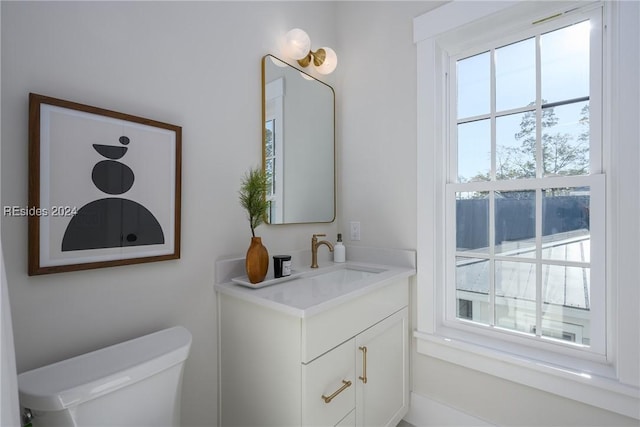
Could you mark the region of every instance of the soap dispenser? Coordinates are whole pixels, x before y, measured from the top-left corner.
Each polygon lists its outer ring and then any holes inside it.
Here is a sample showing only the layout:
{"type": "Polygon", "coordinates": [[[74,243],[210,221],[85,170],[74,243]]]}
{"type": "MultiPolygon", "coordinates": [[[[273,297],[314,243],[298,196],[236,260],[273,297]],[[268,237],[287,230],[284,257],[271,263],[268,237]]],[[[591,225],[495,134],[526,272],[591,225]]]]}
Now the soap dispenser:
{"type": "Polygon", "coordinates": [[[338,232],[337,237],[337,241],[335,245],[334,246],[334,250],[333,252],[334,256],[334,262],[340,263],[345,262],[346,258],[346,251],[342,241],[342,234],[338,232]]]}

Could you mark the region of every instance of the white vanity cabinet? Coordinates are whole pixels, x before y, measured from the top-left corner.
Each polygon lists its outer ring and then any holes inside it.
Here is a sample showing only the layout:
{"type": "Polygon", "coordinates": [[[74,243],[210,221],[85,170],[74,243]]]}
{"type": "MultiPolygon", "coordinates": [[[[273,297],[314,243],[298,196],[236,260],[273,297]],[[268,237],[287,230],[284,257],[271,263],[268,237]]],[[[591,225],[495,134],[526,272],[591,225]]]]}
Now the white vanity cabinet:
{"type": "Polygon", "coordinates": [[[217,287],[218,293],[219,327],[220,426],[395,426],[407,412],[409,395],[408,374],[409,349],[408,310],[409,286],[408,275],[379,284],[351,299],[322,310],[295,313],[262,303],[252,294],[243,295],[217,287]]]}

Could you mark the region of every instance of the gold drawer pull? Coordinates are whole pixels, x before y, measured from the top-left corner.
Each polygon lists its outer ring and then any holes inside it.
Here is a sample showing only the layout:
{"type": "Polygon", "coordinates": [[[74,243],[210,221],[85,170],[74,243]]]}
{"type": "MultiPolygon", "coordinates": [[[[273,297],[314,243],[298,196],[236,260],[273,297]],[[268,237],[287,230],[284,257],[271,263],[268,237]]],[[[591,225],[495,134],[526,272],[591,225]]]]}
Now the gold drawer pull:
{"type": "Polygon", "coordinates": [[[365,385],[367,382],[367,346],[358,347],[360,351],[361,350],[363,354],[363,375],[358,377],[365,385]]]}
{"type": "Polygon", "coordinates": [[[329,396],[322,395],[322,399],[326,402],[324,403],[329,403],[339,394],[346,389],[352,385],[352,382],[347,380],[342,380],[342,384],[343,383],[342,387],[329,396]]]}

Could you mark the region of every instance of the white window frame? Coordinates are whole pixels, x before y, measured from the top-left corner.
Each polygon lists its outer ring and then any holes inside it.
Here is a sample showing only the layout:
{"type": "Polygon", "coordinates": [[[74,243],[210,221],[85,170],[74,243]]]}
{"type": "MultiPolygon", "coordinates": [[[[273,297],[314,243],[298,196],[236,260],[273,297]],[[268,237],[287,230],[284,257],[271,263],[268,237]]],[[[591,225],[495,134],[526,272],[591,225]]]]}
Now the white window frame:
{"type": "MultiPolygon", "coordinates": [[[[266,107],[265,118],[265,122],[274,120],[274,145],[275,149],[273,154],[274,162],[273,178],[275,181],[275,187],[273,193],[267,197],[269,201],[275,203],[276,208],[274,217],[268,219],[270,223],[278,224],[283,222],[284,190],[284,147],[284,104],[285,86],[283,77],[265,84],[265,103],[266,107]]],[[[265,163],[268,159],[263,151],[264,158],[263,163],[265,163]]]]}
{"type": "MultiPolygon", "coordinates": [[[[590,175],[583,176],[543,177],[540,161],[537,170],[537,178],[512,180],[500,180],[458,183],[456,140],[457,136],[457,106],[455,102],[448,102],[449,121],[447,140],[449,170],[446,177],[445,201],[446,205],[445,224],[446,269],[445,273],[446,291],[445,325],[478,334],[489,335],[501,332],[504,339],[526,345],[532,345],[576,357],[587,357],[600,362],[606,362],[605,275],[605,226],[605,184],[601,161],[602,143],[601,133],[602,78],[601,60],[602,24],[602,9],[600,5],[580,9],[579,13],[572,13],[531,26],[525,30],[476,46],[470,51],[457,52],[449,47],[446,52],[447,61],[445,71],[447,78],[449,99],[456,100],[456,62],[461,59],[485,52],[589,19],[592,26],[590,34],[591,41],[590,90],[589,103],[590,107],[590,175]],[[589,186],[591,190],[590,204],[591,258],[590,264],[591,296],[590,318],[591,322],[591,345],[587,347],[550,340],[546,337],[534,337],[512,330],[496,327],[489,327],[457,319],[455,314],[456,294],[455,284],[456,254],[455,241],[456,229],[455,196],[457,192],[489,191],[490,216],[494,205],[494,191],[534,190],[536,194],[536,214],[537,239],[541,238],[542,214],[542,189],[572,187],[589,186]]],[[[542,265],[548,265],[537,252],[536,257],[523,261],[535,265],[539,270],[536,276],[538,281],[542,280],[542,265]]],[[[536,301],[538,314],[535,325],[542,325],[542,289],[539,284],[536,301]]],[[[462,255],[490,260],[521,261],[488,253],[484,256],[470,253],[462,255]]],[[[499,113],[503,115],[517,113],[533,109],[528,107],[499,113]]],[[[491,120],[496,112],[480,116],[470,120],[484,119],[491,120]]],[[[541,99],[537,99],[533,112],[540,109],[541,99]]],[[[537,157],[541,158],[541,149],[539,145],[537,157]]],[[[537,241],[536,247],[541,248],[541,241],[537,241]]],[[[536,74],[540,79],[539,68],[536,74]]],[[[495,318],[492,311],[489,317],[495,318]]]]}
{"type": "Polygon", "coordinates": [[[467,40],[474,44],[483,42],[479,35],[460,37],[472,24],[485,22],[484,28],[494,28],[493,33],[484,30],[486,41],[498,39],[500,34],[516,32],[524,23],[585,6],[584,1],[570,5],[547,2],[463,2],[453,1],[414,19],[414,40],[417,44],[418,136],[417,153],[418,225],[417,328],[415,332],[418,353],[428,355],[632,417],[639,418],[640,370],[638,363],[640,344],[637,328],[640,317],[637,312],[639,265],[637,250],[640,232],[626,209],[635,208],[636,219],[640,208],[638,168],[630,165],[626,156],[635,154],[635,162],[639,160],[637,116],[640,112],[638,99],[623,94],[631,88],[638,90],[638,49],[640,6],[634,2],[603,2],[604,22],[609,31],[605,39],[603,78],[603,141],[611,141],[602,152],[603,171],[607,173],[607,201],[605,205],[607,220],[607,310],[608,314],[606,358],[551,351],[542,347],[523,346],[515,340],[507,340],[450,327],[445,320],[446,290],[444,284],[446,264],[443,223],[446,217],[445,197],[447,152],[444,145],[448,129],[446,96],[448,87],[445,76],[449,56],[443,47],[451,48],[455,37],[463,41],[455,48],[463,52],[467,40]],[[630,48],[634,59],[628,61],[630,48]],[[625,118],[637,117],[627,124],[625,118]]]}

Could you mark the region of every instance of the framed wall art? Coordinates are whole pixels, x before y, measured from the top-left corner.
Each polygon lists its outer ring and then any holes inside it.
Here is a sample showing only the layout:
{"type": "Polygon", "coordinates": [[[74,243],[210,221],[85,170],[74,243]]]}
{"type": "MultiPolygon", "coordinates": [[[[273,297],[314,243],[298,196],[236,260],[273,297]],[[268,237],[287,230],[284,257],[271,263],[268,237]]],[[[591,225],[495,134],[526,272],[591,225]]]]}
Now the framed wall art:
{"type": "Polygon", "coordinates": [[[147,119],[32,93],[29,97],[29,205],[27,209],[29,238],[28,274],[36,275],[173,259],[180,258],[181,146],[181,127],[147,119]]]}

